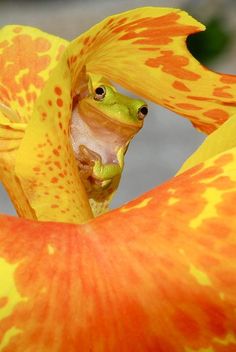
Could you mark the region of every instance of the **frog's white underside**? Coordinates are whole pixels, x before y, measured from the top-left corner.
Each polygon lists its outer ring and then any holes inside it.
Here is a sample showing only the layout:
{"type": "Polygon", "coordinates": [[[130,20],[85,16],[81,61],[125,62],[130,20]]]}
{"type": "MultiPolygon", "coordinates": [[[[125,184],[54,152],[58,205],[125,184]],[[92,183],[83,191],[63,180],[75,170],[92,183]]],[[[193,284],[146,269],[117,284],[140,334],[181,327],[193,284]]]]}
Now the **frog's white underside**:
{"type": "Polygon", "coordinates": [[[106,164],[111,163],[118,164],[117,155],[117,151],[122,145],[123,139],[117,133],[113,133],[109,130],[104,127],[95,126],[91,126],[81,117],[75,108],[72,114],[70,130],[71,134],[71,141],[74,153],[77,159],[79,155],[79,147],[84,146],[89,151],[95,152],[101,159],[101,163],[106,164]]]}

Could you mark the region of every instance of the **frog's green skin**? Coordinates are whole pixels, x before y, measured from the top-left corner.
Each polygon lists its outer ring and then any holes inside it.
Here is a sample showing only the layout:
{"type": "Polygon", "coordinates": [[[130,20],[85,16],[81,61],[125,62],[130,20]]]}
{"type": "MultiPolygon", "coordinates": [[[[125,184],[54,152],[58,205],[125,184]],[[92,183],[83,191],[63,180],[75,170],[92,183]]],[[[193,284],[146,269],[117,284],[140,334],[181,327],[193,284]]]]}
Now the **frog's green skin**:
{"type": "Polygon", "coordinates": [[[118,186],[124,165],[124,156],[131,140],[143,125],[143,120],[144,116],[140,111],[146,104],[144,101],[131,98],[119,93],[106,79],[98,75],[89,75],[89,79],[87,82],[87,87],[83,86],[83,92],[78,94],[77,101],[73,111],[71,123],[71,137],[73,149],[78,162],[81,177],[86,188],[95,216],[105,211],[118,186]],[[96,94],[98,87],[105,91],[105,95],[96,94]]]}

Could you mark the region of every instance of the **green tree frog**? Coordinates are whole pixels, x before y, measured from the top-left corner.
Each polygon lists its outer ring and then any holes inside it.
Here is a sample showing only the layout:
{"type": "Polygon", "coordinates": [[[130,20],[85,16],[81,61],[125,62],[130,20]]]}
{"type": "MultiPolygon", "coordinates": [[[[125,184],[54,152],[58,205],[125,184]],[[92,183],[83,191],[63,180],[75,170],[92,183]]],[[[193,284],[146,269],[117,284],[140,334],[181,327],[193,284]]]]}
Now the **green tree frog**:
{"type": "Polygon", "coordinates": [[[74,97],[74,101],[70,129],[71,142],[78,165],[81,178],[84,184],[95,216],[105,212],[118,186],[124,165],[124,156],[131,140],[143,125],[144,118],[148,112],[147,104],[143,101],[138,99],[134,99],[119,93],[117,91],[107,79],[99,75],[90,74],[86,76],[88,80],[83,83],[79,93],[74,97]]]}

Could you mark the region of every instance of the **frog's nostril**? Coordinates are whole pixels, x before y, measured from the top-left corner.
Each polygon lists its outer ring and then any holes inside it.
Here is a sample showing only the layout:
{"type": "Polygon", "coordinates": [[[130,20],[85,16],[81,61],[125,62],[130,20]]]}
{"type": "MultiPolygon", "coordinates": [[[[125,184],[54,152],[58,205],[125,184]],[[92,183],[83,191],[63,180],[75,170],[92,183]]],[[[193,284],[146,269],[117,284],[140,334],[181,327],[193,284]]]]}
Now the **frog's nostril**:
{"type": "Polygon", "coordinates": [[[148,107],[145,105],[144,105],[140,108],[139,108],[137,117],[138,117],[139,120],[143,120],[144,118],[148,113],[148,107]]]}

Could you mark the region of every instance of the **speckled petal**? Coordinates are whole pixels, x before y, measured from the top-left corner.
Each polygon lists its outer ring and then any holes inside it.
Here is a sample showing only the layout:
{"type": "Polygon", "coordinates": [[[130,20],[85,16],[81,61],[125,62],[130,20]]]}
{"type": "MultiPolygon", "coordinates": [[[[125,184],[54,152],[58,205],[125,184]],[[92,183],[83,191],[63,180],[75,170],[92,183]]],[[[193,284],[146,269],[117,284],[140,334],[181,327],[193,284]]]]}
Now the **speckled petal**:
{"type": "Polygon", "coordinates": [[[71,77],[67,61],[61,55],[67,44],[65,40],[50,35],[33,28],[21,26],[6,26],[0,32],[0,36],[5,39],[0,42],[1,57],[0,62],[0,77],[1,81],[0,94],[0,159],[1,163],[0,172],[1,179],[10,196],[19,215],[28,218],[42,220],[54,220],[80,223],[89,219],[92,215],[84,188],[80,180],[70,144],[68,127],[71,113],[71,77]]]}
{"type": "Polygon", "coordinates": [[[130,11],[109,17],[85,33],[71,44],[71,55],[74,60],[74,66],[78,64],[80,56],[87,56],[87,70],[94,73],[99,73],[118,83],[124,87],[142,96],[168,108],[189,119],[197,128],[207,133],[212,132],[232,115],[236,110],[236,76],[216,73],[205,68],[188,52],[186,45],[186,39],[189,34],[204,30],[204,26],[183,11],[169,8],[148,7],[135,9],[130,11]],[[77,45],[83,43],[82,49],[77,45]]]}
{"type": "Polygon", "coordinates": [[[0,179],[7,191],[19,215],[30,218],[35,219],[36,218],[24,194],[17,178],[14,170],[16,158],[16,154],[25,133],[26,125],[25,123],[18,123],[10,122],[0,111],[0,179]]]}
{"type": "Polygon", "coordinates": [[[25,194],[27,199],[35,213],[38,220],[45,220],[78,223],[84,222],[92,217],[92,213],[84,187],[80,179],[78,169],[71,145],[69,131],[69,124],[71,116],[72,103],[71,86],[71,74],[68,63],[64,55],[60,62],[51,74],[49,79],[36,103],[33,115],[29,123],[23,140],[17,154],[15,168],[16,175],[25,194]]]}
{"type": "Polygon", "coordinates": [[[148,351],[159,352],[234,352],[236,348],[236,259],[236,211],[234,206],[236,195],[236,147],[203,163],[149,192],[121,208],[98,218],[85,225],[75,225],[35,222],[1,216],[0,239],[0,352],[20,352],[29,350],[44,352],[84,351],[103,352],[144,352],[148,351]]]}
{"type": "Polygon", "coordinates": [[[53,36],[31,27],[14,25],[10,25],[0,29],[0,103],[10,107],[16,115],[19,122],[27,122],[31,117],[35,102],[49,76],[51,70],[57,63],[68,42],[61,38],[53,36]]]}

